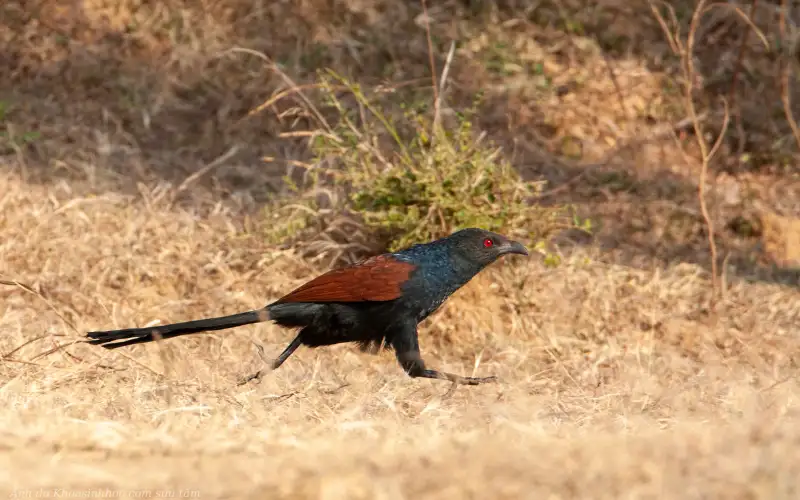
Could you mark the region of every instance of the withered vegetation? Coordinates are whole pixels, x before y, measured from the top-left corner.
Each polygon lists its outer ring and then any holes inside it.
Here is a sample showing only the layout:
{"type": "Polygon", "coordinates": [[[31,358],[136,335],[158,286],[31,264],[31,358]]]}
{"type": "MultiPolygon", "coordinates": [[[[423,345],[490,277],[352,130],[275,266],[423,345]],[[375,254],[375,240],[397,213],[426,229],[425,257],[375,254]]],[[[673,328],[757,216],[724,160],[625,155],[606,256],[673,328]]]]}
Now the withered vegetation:
{"type": "Polygon", "coordinates": [[[0,288],[0,488],[12,491],[163,490],[198,498],[796,498],[800,473],[798,242],[800,209],[798,187],[798,9],[790,2],[455,1],[338,0],[270,1],[90,0],[63,2],[9,0],[0,9],[0,288]],[[495,265],[459,292],[420,329],[424,357],[451,372],[499,375],[499,384],[459,389],[449,398],[440,384],[406,378],[388,352],[373,357],[349,346],[300,351],[258,385],[234,385],[259,362],[253,343],[276,355],[292,334],[267,324],[108,352],[79,342],[87,330],[165,323],[257,308],[334,264],[446,232],[459,224],[483,224],[539,242],[543,257],[495,265]]]}

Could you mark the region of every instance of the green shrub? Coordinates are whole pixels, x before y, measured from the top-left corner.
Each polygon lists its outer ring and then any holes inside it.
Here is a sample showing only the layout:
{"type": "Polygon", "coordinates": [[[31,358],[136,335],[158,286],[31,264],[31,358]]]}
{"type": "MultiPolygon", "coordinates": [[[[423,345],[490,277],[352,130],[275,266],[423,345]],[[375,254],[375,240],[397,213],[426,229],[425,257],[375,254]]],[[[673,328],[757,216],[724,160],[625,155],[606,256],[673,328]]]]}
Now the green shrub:
{"type": "Polygon", "coordinates": [[[296,242],[307,240],[313,233],[320,234],[336,222],[348,221],[349,228],[340,231],[346,235],[356,233],[391,251],[416,243],[430,241],[465,227],[481,227],[521,239],[538,249],[544,248],[544,240],[555,230],[576,225],[568,207],[543,207],[533,203],[545,183],[524,181],[496,147],[483,137],[476,137],[473,125],[477,104],[451,121],[453,125],[435,127],[423,106],[401,106],[402,116],[393,119],[379,109],[361,88],[332,73],[321,74],[320,90],[328,110],[335,111],[333,119],[311,139],[315,167],[309,172],[309,181],[305,187],[293,186],[294,196],[272,212],[271,234],[279,241],[289,237],[296,242]]]}

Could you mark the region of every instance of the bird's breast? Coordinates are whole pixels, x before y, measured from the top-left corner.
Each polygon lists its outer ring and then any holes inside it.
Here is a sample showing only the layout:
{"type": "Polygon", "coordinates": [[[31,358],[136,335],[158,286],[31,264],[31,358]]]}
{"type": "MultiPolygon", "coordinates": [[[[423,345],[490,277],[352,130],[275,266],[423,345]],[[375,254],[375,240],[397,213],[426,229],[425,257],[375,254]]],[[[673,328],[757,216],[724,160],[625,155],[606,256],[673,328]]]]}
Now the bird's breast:
{"type": "Polygon", "coordinates": [[[443,304],[458,288],[457,284],[452,281],[440,281],[433,279],[425,281],[424,285],[419,288],[419,293],[415,294],[417,298],[414,305],[417,312],[417,318],[418,322],[423,320],[438,310],[443,304]]]}
{"type": "Polygon", "coordinates": [[[422,321],[437,310],[439,309],[446,299],[446,297],[438,297],[422,308],[418,316],[418,322],[422,321]]]}

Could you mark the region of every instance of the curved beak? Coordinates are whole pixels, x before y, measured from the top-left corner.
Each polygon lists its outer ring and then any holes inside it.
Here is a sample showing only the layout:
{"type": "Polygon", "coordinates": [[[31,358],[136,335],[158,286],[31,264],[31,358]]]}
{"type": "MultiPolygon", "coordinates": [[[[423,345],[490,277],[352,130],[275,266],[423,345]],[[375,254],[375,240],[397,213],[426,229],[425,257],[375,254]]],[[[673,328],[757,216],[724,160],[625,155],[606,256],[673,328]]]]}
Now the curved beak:
{"type": "Polygon", "coordinates": [[[529,253],[525,246],[520,243],[512,240],[507,242],[504,246],[503,251],[504,254],[518,254],[528,256],[529,253]]]}

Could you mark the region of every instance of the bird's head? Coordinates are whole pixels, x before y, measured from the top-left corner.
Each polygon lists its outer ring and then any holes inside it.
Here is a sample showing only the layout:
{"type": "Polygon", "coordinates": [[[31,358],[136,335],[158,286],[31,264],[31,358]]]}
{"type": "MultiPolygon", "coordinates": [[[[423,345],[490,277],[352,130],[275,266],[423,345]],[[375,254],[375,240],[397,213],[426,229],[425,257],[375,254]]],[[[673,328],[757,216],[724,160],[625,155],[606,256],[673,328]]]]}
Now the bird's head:
{"type": "Polygon", "coordinates": [[[529,255],[528,251],[524,245],[499,234],[479,228],[468,228],[457,231],[446,238],[459,256],[482,267],[490,264],[503,255],[512,254],[529,255]]]}

